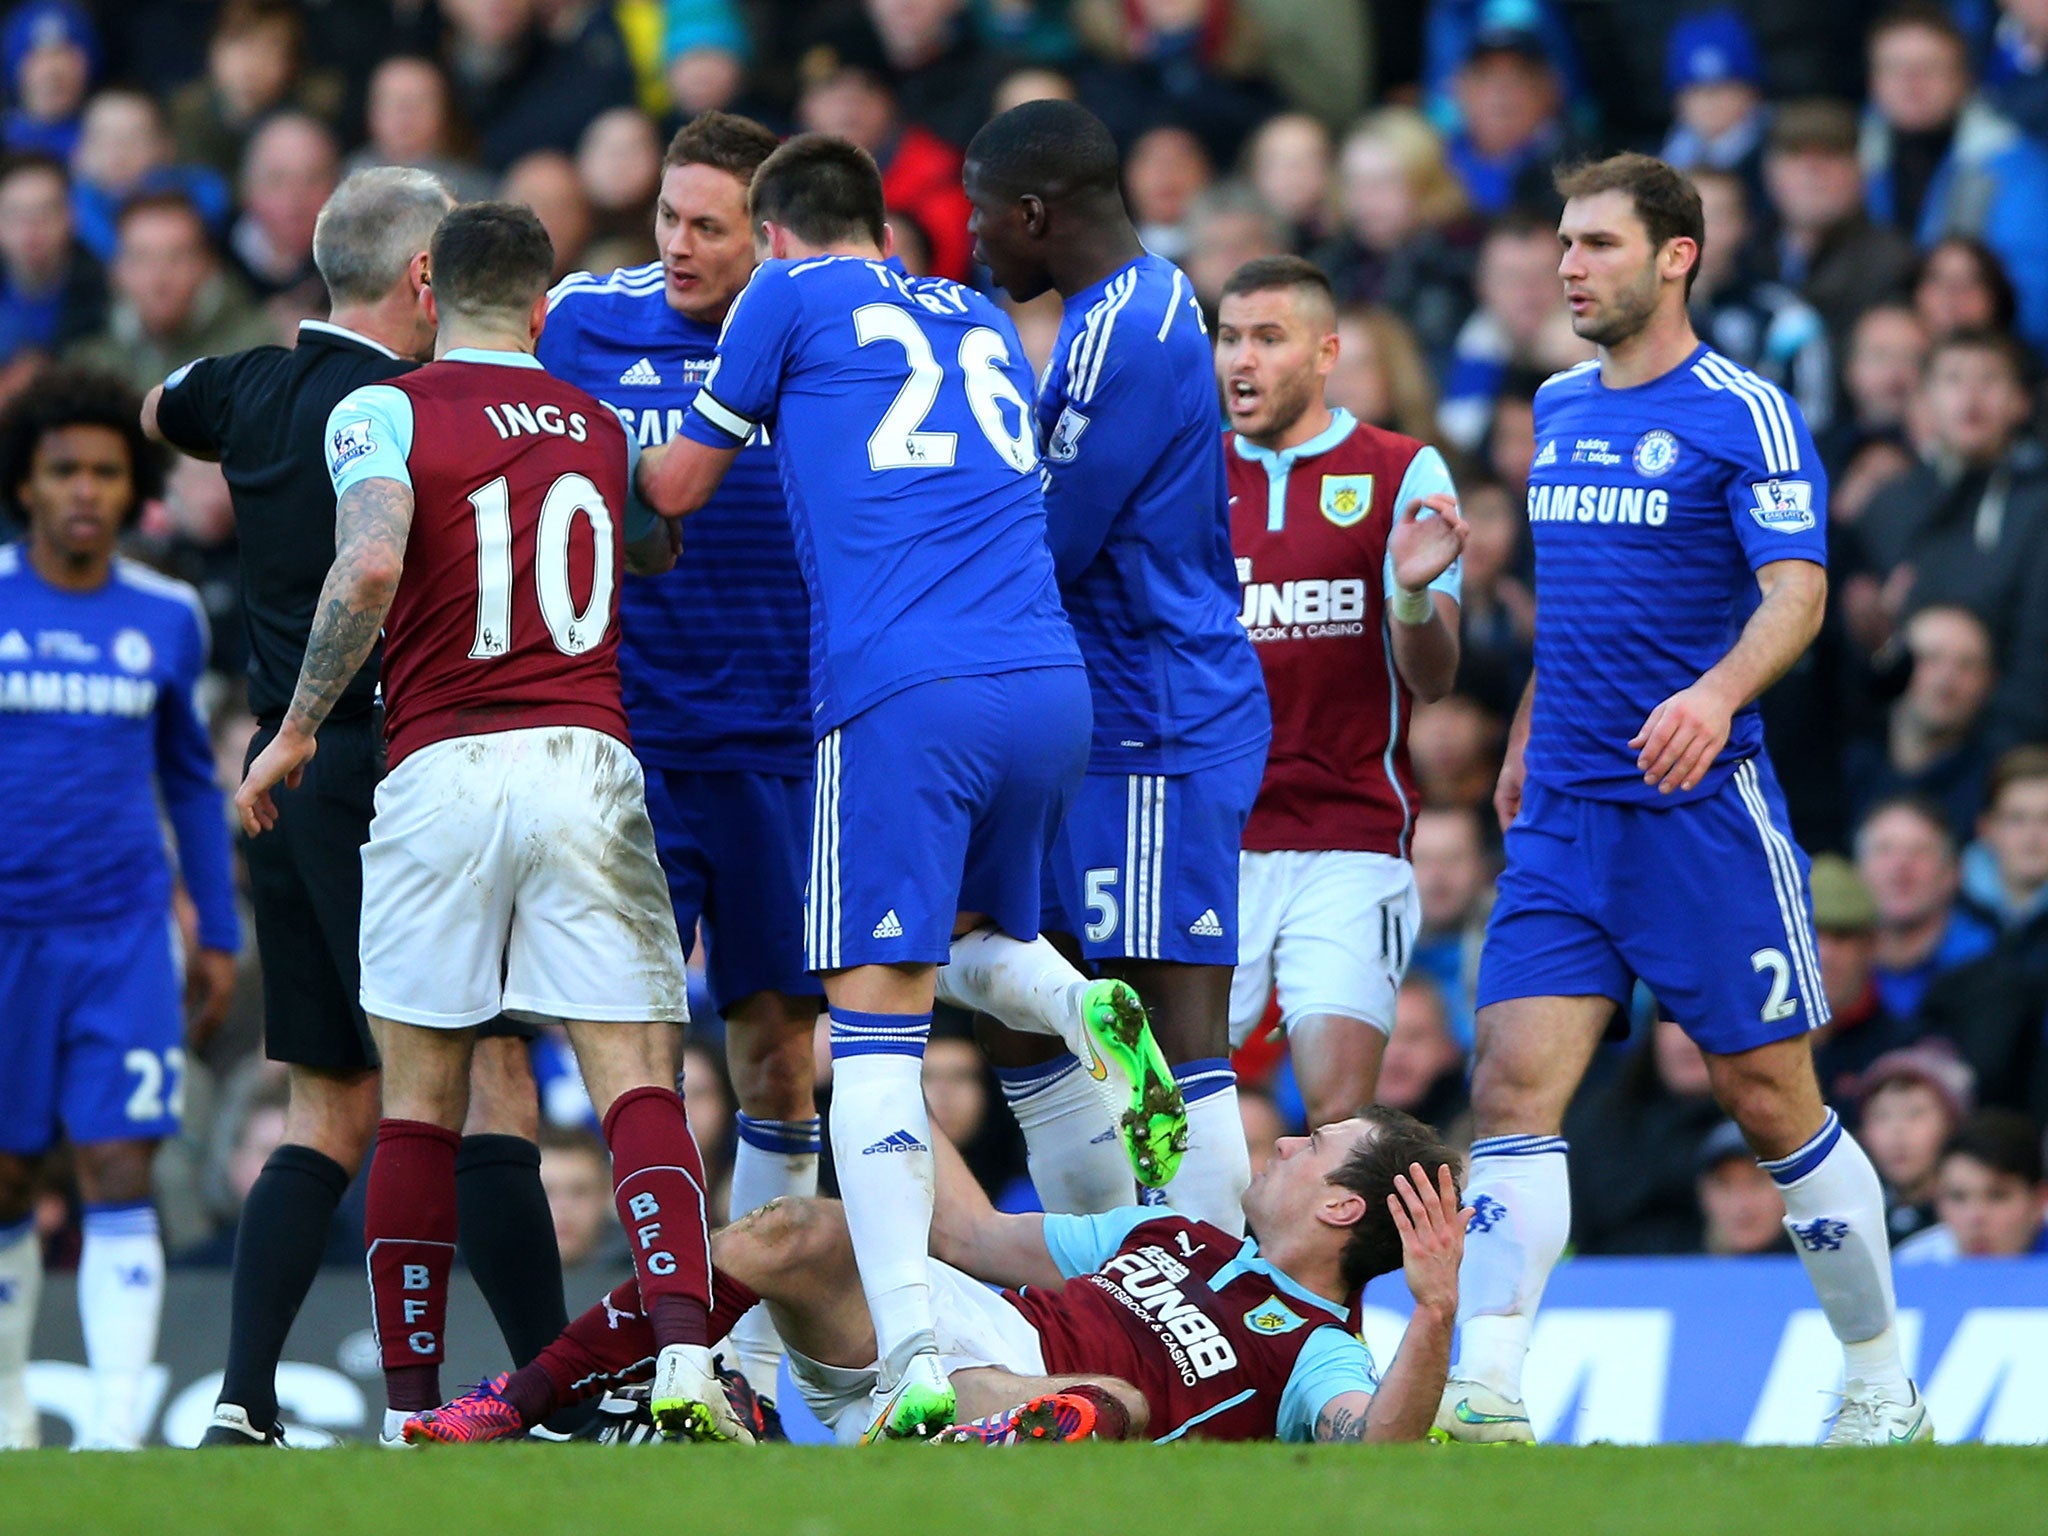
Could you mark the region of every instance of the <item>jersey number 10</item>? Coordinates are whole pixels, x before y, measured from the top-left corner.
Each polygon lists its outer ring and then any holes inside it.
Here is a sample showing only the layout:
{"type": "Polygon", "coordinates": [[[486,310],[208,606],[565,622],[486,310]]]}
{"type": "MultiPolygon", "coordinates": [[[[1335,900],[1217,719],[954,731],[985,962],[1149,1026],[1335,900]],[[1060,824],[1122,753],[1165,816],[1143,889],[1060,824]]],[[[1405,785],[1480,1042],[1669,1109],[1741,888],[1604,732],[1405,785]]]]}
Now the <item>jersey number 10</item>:
{"type": "MultiPolygon", "coordinates": [[[[557,477],[544,496],[535,530],[535,583],[541,616],[555,647],[565,655],[578,656],[597,646],[608,631],[615,574],[612,514],[597,487],[584,475],[572,473],[557,477]],[[578,611],[570,584],[569,543],[573,522],[580,514],[589,520],[594,545],[592,583],[587,603],[578,611]]],[[[513,532],[508,481],[501,476],[468,495],[475,512],[478,556],[478,616],[470,658],[487,659],[507,654],[512,636],[513,532]]]]}
{"type": "MultiPolygon", "coordinates": [[[[852,313],[858,345],[864,347],[878,341],[892,341],[903,348],[911,372],[867,442],[872,470],[941,468],[955,465],[957,433],[925,430],[923,426],[937,402],[944,374],[926,334],[911,312],[891,303],[870,303],[852,313]]],[[[1036,453],[1029,408],[1001,366],[1010,362],[1008,346],[994,328],[978,326],[967,332],[959,344],[958,359],[968,405],[984,436],[1002,460],[1021,474],[1034,468],[1036,453]],[[1011,433],[1002,406],[1015,407],[1019,431],[1011,433]]]]}

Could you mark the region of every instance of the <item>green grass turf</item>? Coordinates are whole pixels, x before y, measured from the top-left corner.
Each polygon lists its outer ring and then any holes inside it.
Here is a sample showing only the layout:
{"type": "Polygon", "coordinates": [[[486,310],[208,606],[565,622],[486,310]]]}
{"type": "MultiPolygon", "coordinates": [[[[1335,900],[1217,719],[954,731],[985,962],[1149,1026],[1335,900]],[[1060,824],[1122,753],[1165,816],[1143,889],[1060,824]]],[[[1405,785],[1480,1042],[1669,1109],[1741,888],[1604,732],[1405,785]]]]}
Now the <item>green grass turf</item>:
{"type": "Polygon", "coordinates": [[[2036,1532],[2048,1525],[2048,1449],[1967,1446],[1829,1453],[1723,1447],[1368,1448],[1192,1445],[1012,1449],[893,1447],[867,1451],[781,1447],[742,1452],[700,1447],[472,1447],[397,1453],[368,1448],[299,1453],[158,1451],[129,1455],[0,1454],[0,1533],[9,1536],[157,1536],[302,1532],[323,1536],[523,1536],[527,1533],[743,1536],[989,1536],[1012,1531],[1061,1536],[1244,1536],[1330,1532],[1353,1536],[1503,1536],[1786,1532],[1801,1536],[2036,1532]]]}

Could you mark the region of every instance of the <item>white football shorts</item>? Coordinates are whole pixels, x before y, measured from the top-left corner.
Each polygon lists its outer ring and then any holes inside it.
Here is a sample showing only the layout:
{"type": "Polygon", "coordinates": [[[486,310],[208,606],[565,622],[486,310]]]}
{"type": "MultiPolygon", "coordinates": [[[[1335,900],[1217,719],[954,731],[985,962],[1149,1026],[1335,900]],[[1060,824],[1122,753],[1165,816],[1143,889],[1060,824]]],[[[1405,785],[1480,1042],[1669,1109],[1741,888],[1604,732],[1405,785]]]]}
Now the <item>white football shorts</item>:
{"type": "Polygon", "coordinates": [[[400,762],[378,787],[369,840],[362,850],[364,885],[360,946],[362,1007],[372,1015],[425,1027],[470,1028],[505,1012],[528,1020],[683,1022],[688,1016],[684,958],[645,803],[641,767],[622,741],[587,727],[552,726],[454,738],[419,749],[400,762]]]}
{"type": "Polygon", "coordinates": [[[1277,986],[1284,1030],[1313,1015],[1333,1015],[1361,1020],[1391,1033],[1397,994],[1421,920],[1419,895],[1409,862],[1373,851],[1244,851],[1240,856],[1239,960],[1231,990],[1231,1041],[1241,1046],[1257,1027],[1277,986]]]}

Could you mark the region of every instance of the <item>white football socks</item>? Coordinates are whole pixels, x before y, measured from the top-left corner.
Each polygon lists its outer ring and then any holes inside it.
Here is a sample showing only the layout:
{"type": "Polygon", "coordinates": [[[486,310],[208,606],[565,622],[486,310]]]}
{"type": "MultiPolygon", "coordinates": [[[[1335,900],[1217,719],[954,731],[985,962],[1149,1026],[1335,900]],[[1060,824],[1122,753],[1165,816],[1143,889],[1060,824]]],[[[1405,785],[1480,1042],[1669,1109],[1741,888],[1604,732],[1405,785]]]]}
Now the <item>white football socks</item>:
{"type": "Polygon", "coordinates": [[[875,1330],[884,1386],[892,1386],[911,1355],[936,1348],[929,1285],[929,1241],[936,1172],[921,1078],[922,1048],[931,1017],[833,1010],[831,1027],[834,1077],[830,1126],[835,1168],[862,1286],[875,1330]]]}
{"type": "Polygon", "coordinates": [[[1517,1402],[1522,1398],[1522,1373],[1537,1308],[1549,1275],[1565,1248],[1570,1226],[1570,1198],[1565,1141],[1560,1137],[1510,1135],[1479,1139],[1472,1147],[1464,1202],[1474,1210],[1460,1272],[1458,1378],[1476,1381],[1517,1402]]]}
{"type": "MultiPolygon", "coordinates": [[[[730,1219],[734,1220],[780,1197],[811,1197],[817,1193],[821,1124],[817,1118],[791,1121],[762,1120],[741,1113],[736,1116],[737,1134],[728,1200],[730,1219]]],[[[750,1308],[729,1335],[741,1371],[757,1395],[772,1399],[776,1396],[778,1372],[784,1349],[765,1304],[750,1308]]]]}
{"type": "Polygon", "coordinates": [[[138,1447],[143,1426],[136,1422],[146,1374],[155,1357],[163,1300],[165,1264],[156,1211],[148,1201],[85,1207],[83,1238],[78,1273],[78,1303],[94,1397],[94,1419],[83,1440],[99,1448],[138,1447]]]}
{"type": "Polygon", "coordinates": [[[1235,1076],[1227,1058],[1207,1058],[1175,1065],[1173,1071],[1187,1108],[1189,1143],[1178,1173],[1164,1190],[1166,1204],[1181,1214],[1241,1236],[1246,1229],[1242,1201],[1251,1179],[1249,1151],[1239,1107],[1235,1076]]]}
{"type": "Polygon", "coordinates": [[[938,970],[938,999],[968,1011],[987,1013],[1015,1031],[1060,1037],[1077,1059],[1086,1060],[1089,1052],[1078,995],[1089,980],[1042,936],[1025,943],[990,929],[981,929],[952,941],[949,963],[938,970]]]}
{"type": "Polygon", "coordinates": [[[26,1391],[26,1376],[42,1281],[41,1244],[31,1217],[0,1228],[0,1449],[35,1449],[40,1443],[39,1416],[26,1391]]]}
{"type": "Polygon", "coordinates": [[[1785,1224],[1833,1331],[1845,1347],[1845,1379],[1860,1379],[1882,1398],[1906,1404],[1913,1396],[1894,1331],[1895,1301],[1882,1187],[1876,1171],[1859,1144],[1843,1130],[1836,1114],[1830,1109],[1817,1135],[1788,1157],[1760,1163],[1778,1184],[1787,1208],[1785,1224]]]}
{"type": "Polygon", "coordinates": [[[1100,1095],[1078,1060],[1068,1053],[1039,1066],[995,1069],[1005,1098],[1026,1139],[1028,1171],[1044,1211],[1065,1214],[1099,1214],[1132,1204],[1136,1197],[1134,1180],[1117,1131],[1105,1111],[1100,1095]]]}

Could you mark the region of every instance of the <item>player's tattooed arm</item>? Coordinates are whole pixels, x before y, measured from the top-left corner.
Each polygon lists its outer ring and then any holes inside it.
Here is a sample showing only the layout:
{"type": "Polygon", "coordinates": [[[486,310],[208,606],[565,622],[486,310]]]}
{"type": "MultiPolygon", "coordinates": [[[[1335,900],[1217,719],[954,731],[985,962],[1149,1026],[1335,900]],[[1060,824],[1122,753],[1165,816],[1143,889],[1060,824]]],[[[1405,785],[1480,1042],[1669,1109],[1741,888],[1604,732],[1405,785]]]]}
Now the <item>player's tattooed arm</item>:
{"type": "Polygon", "coordinates": [[[1314,1438],[1319,1443],[1360,1443],[1366,1439],[1370,1403],[1372,1399],[1365,1393],[1351,1392],[1342,1394],[1330,1400],[1319,1413],[1314,1428],[1314,1438]]]}
{"type": "Polygon", "coordinates": [[[390,478],[372,477],[350,486],[338,499],[336,515],[336,558],[325,579],[295,694],[286,716],[285,729],[314,735],[373,650],[399,583],[415,502],[412,488],[390,478]]]}

